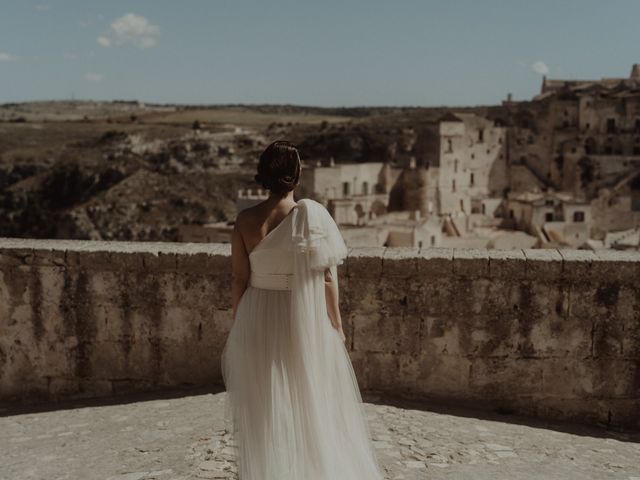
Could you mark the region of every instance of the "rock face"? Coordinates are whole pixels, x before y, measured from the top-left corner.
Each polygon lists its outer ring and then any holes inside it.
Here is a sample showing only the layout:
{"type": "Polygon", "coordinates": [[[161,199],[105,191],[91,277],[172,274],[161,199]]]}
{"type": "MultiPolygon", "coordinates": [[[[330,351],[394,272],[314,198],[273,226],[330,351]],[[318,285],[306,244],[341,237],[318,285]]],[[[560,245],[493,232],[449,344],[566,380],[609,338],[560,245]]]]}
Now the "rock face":
{"type": "MultiPolygon", "coordinates": [[[[23,158],[20,148],[0,148],[0,235],[10,237],[137,240],[176,240],[179,225],[231,220],[235,217],[235,191],[251,185],[251,177],[241,166],[260,143],[247,142],[243,135],[190,130],[173,138],[160,139],[150,137],[148,133],[132,133],[120,130],[105,130],[71,141],[66,137],[61,147],[52,146],[47,157],[42,151],[23,158]],[[242,141],[245,148],[235,149],[236,141],[242,141]]],[[[63,128],[59,125],[44,128],[63,128]]]]}
{"type": "MultiPolygon", "coordinates": [[[[577,250],[531,250],[503,251],[470,249],[354,248],[339,269],[342,313],[349,352],[362,390],[537,416],[640,429],[640,254],[611,251],[599,253],[577,250]]],[[[222,385],[220,358],[231,324],[230,245],[14,240],[0,241],[0,401],[30,401],[99,396],[180,386],[222,385]]]]}

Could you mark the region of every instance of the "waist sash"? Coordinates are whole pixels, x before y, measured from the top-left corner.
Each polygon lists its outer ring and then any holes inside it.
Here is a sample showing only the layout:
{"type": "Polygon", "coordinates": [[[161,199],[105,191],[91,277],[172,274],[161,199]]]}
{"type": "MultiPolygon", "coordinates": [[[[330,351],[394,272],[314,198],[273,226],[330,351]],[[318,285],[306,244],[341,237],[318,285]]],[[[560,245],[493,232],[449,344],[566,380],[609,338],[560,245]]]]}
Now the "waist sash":
{"type": "Polygon", "coordinates": [[[261,273],[251,271],[249,284],[254,287],[263,289],[274,290],[292,290],[292,284],[293,274],[283,274],[261,273]]]}

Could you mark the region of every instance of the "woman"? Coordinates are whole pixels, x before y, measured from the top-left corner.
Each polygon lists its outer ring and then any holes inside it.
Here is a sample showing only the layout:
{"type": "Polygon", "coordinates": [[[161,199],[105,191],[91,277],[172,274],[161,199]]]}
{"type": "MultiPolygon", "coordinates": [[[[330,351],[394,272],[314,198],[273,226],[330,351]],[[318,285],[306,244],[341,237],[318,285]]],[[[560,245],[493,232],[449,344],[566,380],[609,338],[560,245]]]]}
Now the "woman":
{"type": "Polygon", "coordinates": [[[347,249],[335,223],[323,205],[311,199],[294,200],[293,192],[300,180],[301,164],[297,148],[289,142],[277,141],[268,146],[260,158],[256,180],[271,192],[268,199],[238,214],[232,238],[232,293],[234,322],[222,354],[222,372],[228,394],[225,412],[234,425],[234,436],[239,452],[239,472],[241,480],[376,480],[383,478],[375,456],[356,378],[345,346],[338,301],[338,282],[336,268],[346,257],[347,249]]]}

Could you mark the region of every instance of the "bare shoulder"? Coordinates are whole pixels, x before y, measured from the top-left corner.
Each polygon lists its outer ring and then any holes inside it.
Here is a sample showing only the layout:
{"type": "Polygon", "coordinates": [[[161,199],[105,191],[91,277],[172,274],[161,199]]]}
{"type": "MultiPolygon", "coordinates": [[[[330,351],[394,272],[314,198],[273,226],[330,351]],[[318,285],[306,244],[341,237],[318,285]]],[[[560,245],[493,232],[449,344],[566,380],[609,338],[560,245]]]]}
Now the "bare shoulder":
{"type": "Polygon", "coordinates": [[[237,229],[243,231],[250,225],[254,224],[259,215],[259,211],[258,204],[250,207],[246,208],[239,212],[236,218],[235,223],[237,229]]]}
{"type": "Polygon", "coordinates": [[[297,204],[302,205],[304,205],[314,207],[319,207],[326,208],[323,204],[313,199],[309,198],[303,198],[299,200],[298,199],[297,204]]]}

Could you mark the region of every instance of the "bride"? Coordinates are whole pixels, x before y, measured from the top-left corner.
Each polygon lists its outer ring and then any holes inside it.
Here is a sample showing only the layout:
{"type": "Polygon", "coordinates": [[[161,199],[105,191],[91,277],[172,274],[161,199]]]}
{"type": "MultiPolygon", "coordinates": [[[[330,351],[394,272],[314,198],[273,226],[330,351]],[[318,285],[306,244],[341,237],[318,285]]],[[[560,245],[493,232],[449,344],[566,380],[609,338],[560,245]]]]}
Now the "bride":
{"type": "Polygon", "coordinates": [[[234,322],[222,353],[222,373],[227,392],[225,413],[232,422],[234,439],[238,447],[240,480],[379,480],[383,478],[372,444],[358,385],[345,345],[338,300],[338,280],[336,268],[346,257],[347,248],[333,219],[323,205],[311,199],[294,200],[293,192],[300,180],[301,164],[297,148],[289,142],[277,141],[268,146],[260,158],[256,180],[270,191],[269,198],[239,213],[232,237],[232,293],[234,322]]]}

